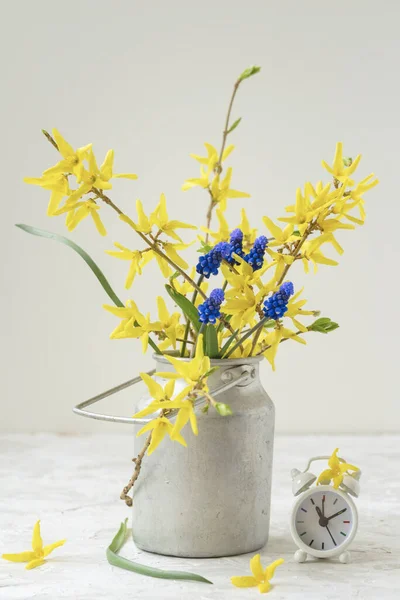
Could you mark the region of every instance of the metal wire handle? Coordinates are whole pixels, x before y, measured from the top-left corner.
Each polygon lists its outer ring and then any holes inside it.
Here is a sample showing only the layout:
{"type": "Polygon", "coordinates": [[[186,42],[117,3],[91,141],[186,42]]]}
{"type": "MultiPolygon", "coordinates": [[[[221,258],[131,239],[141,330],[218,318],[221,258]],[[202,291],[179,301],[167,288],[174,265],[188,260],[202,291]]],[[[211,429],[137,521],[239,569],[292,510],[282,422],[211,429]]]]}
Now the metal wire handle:
{"type": "MultiPolygon", "coordinates": [[[[89,399],[77,405],[73,408],[73,412],[81,416],[98,420],[128,424],[145,424],[149,419],[143,419],[102,414],[83,410],[87,407],[101,400],[119,392],[142,381],[141,377],[138,376],[89,399]]],[[[251,382],[255,377],[255,368],[251,366],[244,366],[240,367],[235,367],[226,370],[222,373],[221,378],[225,383],[210,392],[214,397],[240,384],[243,386],[251,382]]],[[[199,406],[205,403],[206,399],[204,395],[194,401],[195,406],[199,406]]],[[[155,369],[147,372],[150,376],[155,373],[155,369]]],[[[172,416],[179,411],[171,411],[172,416]]]]}

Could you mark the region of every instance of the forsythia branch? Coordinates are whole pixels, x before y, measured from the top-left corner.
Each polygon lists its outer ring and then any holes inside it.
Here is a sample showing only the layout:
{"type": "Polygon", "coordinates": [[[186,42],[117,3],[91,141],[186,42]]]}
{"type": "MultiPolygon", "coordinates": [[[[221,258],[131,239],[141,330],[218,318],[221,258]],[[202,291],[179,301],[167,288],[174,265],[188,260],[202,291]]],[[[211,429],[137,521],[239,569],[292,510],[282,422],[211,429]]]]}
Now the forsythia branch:
{"type": "Polygon", "coordinates": [[[132,476],[127,485],[123,489],[120,495],[121,500],[124,500],[127,506],[132,506],[132,498],[127,494],[131,490],[139,476],[141,468],[142,461],[150,445],[152,436],[152,432],[150,432],[141,451],[136,458],[132,459],[135,464],[135,469],[132,476]]]}

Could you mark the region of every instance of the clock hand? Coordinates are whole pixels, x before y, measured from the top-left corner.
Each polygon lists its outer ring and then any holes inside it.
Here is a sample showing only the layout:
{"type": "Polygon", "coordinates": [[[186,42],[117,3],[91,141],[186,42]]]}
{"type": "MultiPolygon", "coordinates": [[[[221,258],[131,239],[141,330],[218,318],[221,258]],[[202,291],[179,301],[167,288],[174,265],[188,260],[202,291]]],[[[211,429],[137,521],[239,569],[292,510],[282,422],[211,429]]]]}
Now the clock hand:
{"type": "Polygon", "coordinates": [[[326,524],[326,528],[335,546],[337,546],[337,545],[330,531],[328,526],[326,524]]]}
{"type": "Polygon", "coordinates": [[[328,519],[324,516],[321,510],[317,505],[316,507],[316,511],[319,517],[319,525],[323,527],[326,527],[328,523],[328,519]]]}
{"type": "Polygon", "coordinates": [[[345,508],[341,510],[327,518],[328,521],[340,515],[341,514],[342,514],[348,509],[346,508],[345,508]]]}
{"type": "Polygon", "coordinates": [[[326,517],[325,516],[325,495],[323,495],[322,502],[322,516],[326,517]]]}

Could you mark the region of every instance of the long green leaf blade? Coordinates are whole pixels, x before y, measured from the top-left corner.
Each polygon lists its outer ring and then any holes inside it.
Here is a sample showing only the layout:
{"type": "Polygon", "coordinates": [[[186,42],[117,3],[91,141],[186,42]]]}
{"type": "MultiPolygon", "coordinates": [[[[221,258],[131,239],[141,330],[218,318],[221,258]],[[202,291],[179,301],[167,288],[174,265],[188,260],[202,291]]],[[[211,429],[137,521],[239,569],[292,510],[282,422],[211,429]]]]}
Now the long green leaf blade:
{"type": "Polygon", "coordinates": [[[239,333],[239,329],[238,329],[234,331],[234,332],[228,339],[222,348],[220,352],[221,357],[224,357],[224,355],[228,349],[231,344],[239,333]]]}
{"type": "MultiPolygon", "coordinates": [[[[120,307],[124,307],[123,303],[115,293],[102,271],[88,254],[81,247],[71,240],[61,235],[24,224],[16,224],[17,227],[24,231],[33,235],[53,240],[62,243],[71,248],[80,255],[89,267],[102,286],[104,290],[116,306],[120,307]]],[[[160,350],[153,340],[149,337],[149,343],[156,353],[161,354],[160,350]]]]}
{"type": "Polygon", "coordinates": [[[143,565],[129,560],[117,554],[122,547],[126,538],[127,528],[126,524],[127,519],[122,523],[117,533],[108,547],[106,551],[107,560],[111,565],[140,574],[156,578],[182,580],[203,582],[204,583],[212,584],[212,582],[201,576],[193,573],[180,571],[168,571],[143,565]]]}
{"type": "Polygon", "coordinates": [[[64,244],[77,252],[83,259],[92,271],[102,286],[104,290],[116,306],[123,307],[125,306],[115,293],[102,271],[88,254],[81,247],[71,240],[61,235],[24,224],[16,224],[17,227],[24,231],[33,235],[54,240],[64,244]]]}
{"type": "Polygon", "coordinates": [[[211,358],[218,358],[219,356],[218,341],[216,329],[213,324],[208,324],[205,331],[205,355],[211,358]]]}
{"type": "Polygon", "coordinates": [[[198,317],[198,312],[193,303],[184,296],[178,292],[170,285],[166,284],[166,289],[168,293],[173,300],[181,309],[186,316],[190,321],[197,332],[200,330],[201,324],[198,317]]]}

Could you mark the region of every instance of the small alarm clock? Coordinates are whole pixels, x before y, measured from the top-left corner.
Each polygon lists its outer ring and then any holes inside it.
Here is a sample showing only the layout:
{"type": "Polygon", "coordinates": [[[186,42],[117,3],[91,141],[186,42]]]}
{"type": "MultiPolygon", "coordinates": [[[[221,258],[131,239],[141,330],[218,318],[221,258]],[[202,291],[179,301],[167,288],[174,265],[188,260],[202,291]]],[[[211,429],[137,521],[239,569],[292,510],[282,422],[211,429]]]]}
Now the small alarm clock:
{"type": "MultiPolygon", "coordinates": [[[[358,497],[360,488],[359,483],[361,473],[358,469],[355,473],[345,473],[338,489],[330,485],[319,485],[311,487],[318,477],[308,471],[312,462],[331,458],[327,456],[318,456],[310,459],[306,468],[303,472],[293,469],[291,473],[292,477],[292,490],[294,495],[298,496],[293,507],[290,524],[291,534],[298,549],[295,553],[294,557],[297,562],[305,562],[308,555],[318,558],[330,558],[338,556],[341,563],[346,563],[350,561],[350,554],[347,549],[356,535],[358,524],[358,515],[356,506],[351,496],[358,497]]],[[[341,463],[345,463],[344,459],[337,457],[341,463]]]]}

